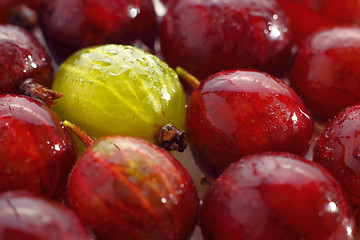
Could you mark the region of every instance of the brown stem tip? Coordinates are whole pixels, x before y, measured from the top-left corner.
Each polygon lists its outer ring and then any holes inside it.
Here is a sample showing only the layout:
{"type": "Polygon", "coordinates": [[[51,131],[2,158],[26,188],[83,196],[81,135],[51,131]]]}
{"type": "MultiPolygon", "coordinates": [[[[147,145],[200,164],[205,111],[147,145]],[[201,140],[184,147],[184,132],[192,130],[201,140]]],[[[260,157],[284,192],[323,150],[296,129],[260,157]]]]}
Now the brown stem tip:
{"type": "Polygon", "coordinates": [[[12,13],[10,22],[15,25],[19,26],[25,29],[30,32],[34,31],[38,21],[38,17],[36,12],[28,7],[27,5],[23,4],[18,4],[12,9],[12,13]]]}
{"type": "Polygon", "coordinates": [[[52,100],[57,99],[62,97],[62,94],[59,93],[47,88],[40,84],[35,82],[34,79],[30,78],[28,79],[27,79],[21,84],[19,89],[22,94],[35,98],[42,100],[44,103],[51,107],[55,105],[56,103],[52,100]]]}
{"type": "Polygon", "coordinates": [[[143,49],[143,50],[152,54],[154,53],[151,48],[146,45],[143,41],[139,40],[135,40],[131,45],[138,48],[143,49]]]}
{"type": "Polygon", "coordinates": [[[182,152],[186,149],[187,145],[186,139],[185,132],[182,131],[170,124],[167,124],[167,125],[161,128],[155,135],[155,139],[157,142],[159,146],[168,151],[173,151],[173,150],[177,151],[182,152]]]}
{"type": "Polygon", "coordinates": [[[214,181],[214,179],[208,176],[203,176],[200,181],[201,181],[201,185],[211,185],[214,181]]]}

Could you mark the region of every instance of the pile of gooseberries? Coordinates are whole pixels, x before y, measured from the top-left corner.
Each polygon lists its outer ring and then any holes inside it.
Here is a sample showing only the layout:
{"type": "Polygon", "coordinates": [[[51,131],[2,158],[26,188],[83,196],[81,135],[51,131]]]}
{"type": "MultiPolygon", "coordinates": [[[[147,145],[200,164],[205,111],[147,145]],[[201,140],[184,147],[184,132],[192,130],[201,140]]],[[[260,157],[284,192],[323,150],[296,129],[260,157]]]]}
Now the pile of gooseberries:
{"type": "Polygon", "coordinates": [[[177,240],[270,239],[348,240],[360,237],[360,70],[360,3],[356,0],[293,0],[29,0],[6,0],[0,4],[0,239],[43,240],[118,240],[177,240]]]}

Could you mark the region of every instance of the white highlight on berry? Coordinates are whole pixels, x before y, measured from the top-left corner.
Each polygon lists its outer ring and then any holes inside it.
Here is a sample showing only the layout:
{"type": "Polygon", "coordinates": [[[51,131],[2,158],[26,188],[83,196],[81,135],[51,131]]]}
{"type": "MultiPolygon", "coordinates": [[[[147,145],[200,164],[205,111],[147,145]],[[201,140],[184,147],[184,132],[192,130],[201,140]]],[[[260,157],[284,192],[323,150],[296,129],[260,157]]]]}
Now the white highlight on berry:
{"type": "Polygon", "coordinates": [[[140,12],[140,9],[136,7],[131,7],[128,12],[130,18],[134,19],[140,12]]]}

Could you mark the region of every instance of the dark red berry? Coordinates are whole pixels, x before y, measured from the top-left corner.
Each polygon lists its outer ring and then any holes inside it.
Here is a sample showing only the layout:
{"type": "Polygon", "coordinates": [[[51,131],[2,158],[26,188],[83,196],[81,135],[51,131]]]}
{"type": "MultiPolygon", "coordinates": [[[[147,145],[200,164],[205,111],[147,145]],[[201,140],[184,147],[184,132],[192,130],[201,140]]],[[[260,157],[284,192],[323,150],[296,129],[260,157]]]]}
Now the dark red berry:
{"type": "Polygon", "coordinates": [[[291,71],[290,80],[292,85],[297,93],[302,96],[304,102],[308,109],[316,115],[329,118],[334,116],[343,110],[347,107],[360,102],[360,71],[359,67],[360,61],[360,28],[354,27],[337,27],[320,31],[308,37],[300,47],[294,61],[291,71]]]}
{"type": "Polygon", "coordinates": [[[85,223],[92,227],[99,239],[175,239],[189,239],[197,222],[199,201],[194,184],[190,176],[183,166],[168,152],[151,143],[139,138],[120,136],[111,136],[96,139],[77,162],[70,177],[68,189],[70,205],[85,223]]]}
{"type": "Polygon", "coordinates": [[[20,93],[19,86],[27,79],[32,78],[36,82],[41,84],[46,87],[50,88],[53,78],[53,71],[51,59],[46,50],[36,38],[22,28],[12,25],[0,25],[0,94],[5,93],[20,93]]]}
{"type": "Polygon", "coordinates": [[[327,171],[317,164],[298,156],[286,153],[264,153],[245,157],[229,166],[223,173],[210,187],[204,197],[200,212],[200,226],[205,240],[230,240],[241,239],[264,240],[289,240],[300,239],[317,240],[322,239],[345,240],[354,239],[355,223],[354,219],[350,214],[348,205],[338,183],[327,171]]]}
{"type": "Polygon", "coordinates": [[[289,20],[295,43],[301,43],[307,36],[325,28],[343,25],[358,25],[360,18],[360,2],[357,0],[346,0],[342,1],[336,0],[276,0],[285,13],[289,20]]]}
{"type": "Polygon", "coordinates": [[[107,0],[103,1],[97,0],[48,0],[43,2],[39,14],[39,22],[49,48],[56,60],[60,63],[68,56],[81,48],[108,43],[114,43],[131,44],[138,40],[142,41],[152,48],[156,33],[156,15],[152,0],[107,0]]]}
{"type": "Polygon", "coordinates": [[[231,70],[218,73],[201,82],[200,86],[194,90],[188,101],[187,116],[187,132],[191,144],[199,156],[198,161],[199,166],[208,174],[215,176],[222,172],[229,164],[248,154],[266,151],[286,151],[301,155],[306,153],[313,131],[313,121],[307,110],[298,96],[292,89],[281,80],[262,72],[242,70],[231,70]]]}
{"type": "Polygon", "coordinates": [[[359,218],[360,214],[360,152],[360,105],[354,105],[333,118],[328,124],[318,139],[314,148],[313,161],[319,163],[329,171],[338,181],[350,197],[359,218]]]}
{"type": "Polygon", "coordinates": [[[342,1],[334,0],[276,0],[290,19],[291,22],[296,21],[296,26],[300,26],[301,21],[306,25],[311,25],[308,23],[312,22],[314,26],[322,26],[318,24],[325,23],[335,23],[342,24],[357,23],[360,18],[360,2],[356,0],[346,0],[342,1]],[[297,11],[297,14],[294,13],[297,11]]]}
{"type": "Polygon", "coordinates": [[[68,208],[60,204],[30,193],[23,191],[9,191],[0,195],[0,238],[4,240],[73,240],[89,240],[90,237],[87,231],[74,212],[68,208]]]}
{"type": "Polygon", "coordinates": [[[224,1],[212,0],[178,0],[171,3],[163,20],[160,35],[162,53],[167,62],[173,67],[180,66],[201,80],[221,70],[239,68],[254,68],[263,70],[279,76],[284,74],[290,54],[291,44],[291,35],[288,23],[282,11],[274,0],[249,1],[245,0],[228,0],[224,1]]]}
{"type": "Polygon", "coordinates": [[[31,192],[53,198],[61,198],[67,183],[68,176],[76,160],[77,156],[75,147],[67,129],[61,125],[59,117],[48,107],[44,103],[26,96],[7,94],[9,95],[0,95],[0,191],[19,189],[27,190],[31,192]]]}
{"type": "Polygon", "coordinates": [[[360,2],[357,0],[346,0],[342,1],[334,0],[306,0],[308,5],[312,4],[312,7],[316,9],[320,13],[329,18],[341,23],[352,24],[358,24],[360,19],[360,2]]]}
{"type": "Polygon", "coordinates": [[[317,0],[276,0],[279,5],[283,10],[287,17],[288,17],[290,26],[296,43],[300,43],[307,36],[325,27],[334,26],[340,23],[335,20],[330,18],[320,13],[322,6],[331,1],[317,0]]]}

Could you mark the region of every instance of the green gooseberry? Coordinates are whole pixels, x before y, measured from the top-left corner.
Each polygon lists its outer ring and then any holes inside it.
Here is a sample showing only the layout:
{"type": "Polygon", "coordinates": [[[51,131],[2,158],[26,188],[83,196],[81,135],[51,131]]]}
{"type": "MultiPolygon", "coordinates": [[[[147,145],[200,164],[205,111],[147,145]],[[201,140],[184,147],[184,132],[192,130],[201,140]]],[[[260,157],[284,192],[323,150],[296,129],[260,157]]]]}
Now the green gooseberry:
{"type": "Polygon", "coordinates": [[[170,124],[183,131],[185,126],[186,97],[182,86],[175,71],[157,57],[141,49],[127,45],[110,44],[91,47],[80,50],[72,55],[60,65],[51,88],[64,95],[56,101],[55,110],[61,117],[75,124],[93,138],[117,134],[140,137],[154,143],[154,134],[163,126],[170,124]]]}

